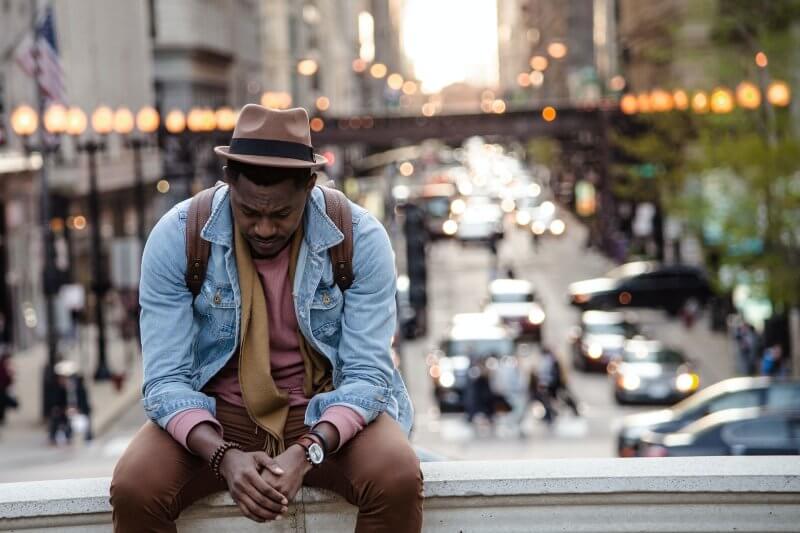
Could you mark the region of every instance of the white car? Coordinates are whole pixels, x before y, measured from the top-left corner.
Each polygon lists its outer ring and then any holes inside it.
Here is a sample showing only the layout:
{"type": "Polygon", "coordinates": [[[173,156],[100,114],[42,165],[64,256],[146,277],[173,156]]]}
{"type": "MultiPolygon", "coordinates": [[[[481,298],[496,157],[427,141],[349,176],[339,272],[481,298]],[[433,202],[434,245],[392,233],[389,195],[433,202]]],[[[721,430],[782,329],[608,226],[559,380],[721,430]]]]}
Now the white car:
{"type": "Polygon", "coordinates": [[[503,212],[501,208],[487,197],[476,197],[464,201],[462,212],[454,219],[457,225],[455,237],[463,242],[484,242],[503,237],[503,212]]]}
{"type": "Polygon", "coordinates": [[[503,323],[515,333],[517,339],[530,339],[538,342],[542,341],[542,328],[546,315],[541,305],[535,301],[535,293],[533,284],[529,281],[516,279],[498,279],[491,282],[489,286],[489,298],[484,310],[485,313],[498,316],[503,323]]]}

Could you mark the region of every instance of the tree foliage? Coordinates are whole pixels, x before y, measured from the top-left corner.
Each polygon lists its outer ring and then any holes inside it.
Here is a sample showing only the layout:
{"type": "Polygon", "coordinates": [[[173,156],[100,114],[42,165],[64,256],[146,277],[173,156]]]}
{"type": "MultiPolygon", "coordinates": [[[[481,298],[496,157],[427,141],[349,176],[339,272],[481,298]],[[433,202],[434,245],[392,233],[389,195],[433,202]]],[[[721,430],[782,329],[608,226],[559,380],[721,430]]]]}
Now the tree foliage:
{"type": "MultiPolygon", "coordinates": [[[[766,291],[777,310],[800,304],[800,140],[792,126],[790,110],[772,107],[764,102],[758,110],[738,109],[723,115],[675,112],[640,115],[633,119],[645,131],[634,135],[621,131],[613,136],[615,146],[634,161],[617,168],[618,195],[649,200],[655,193],[667,211],[680,216],[703,241],[706,253],[721,264],[745,272],[765,274],[766,291]],[[647,180],[639,174],[644,163],[653,164],[659,171],[654,179],[647,180]]],[[[800,0],[771,1],[717,0],[717,8],[711,28],[709,76],[730,83],[748,79],[764,88],[771,77],[789,79],[796,69],[796,28],[800,21],[800,0]],[[769,58],[769,66],[761,72],[752,61],[757,51],[764,51],[769,58]]]]}

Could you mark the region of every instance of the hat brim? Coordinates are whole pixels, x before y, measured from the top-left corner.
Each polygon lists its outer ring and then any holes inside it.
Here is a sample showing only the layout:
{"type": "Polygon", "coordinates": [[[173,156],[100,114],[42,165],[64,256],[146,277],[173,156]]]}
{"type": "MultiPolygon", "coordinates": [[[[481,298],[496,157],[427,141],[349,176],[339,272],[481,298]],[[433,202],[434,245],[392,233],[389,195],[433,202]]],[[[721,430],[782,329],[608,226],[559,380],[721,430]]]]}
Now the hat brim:
{"type": "Polygon", "coordinates": [[[235,154],[229,153],[229,146],[216,146],[213,151],[219,156],[228,159],[252,165],[261,166],[291,168],[316,168],[328,164],[328,160],[323,155],[314,153],[314,160],[313,162],[296,159],[268,156],[262,156],[235,154]]]}

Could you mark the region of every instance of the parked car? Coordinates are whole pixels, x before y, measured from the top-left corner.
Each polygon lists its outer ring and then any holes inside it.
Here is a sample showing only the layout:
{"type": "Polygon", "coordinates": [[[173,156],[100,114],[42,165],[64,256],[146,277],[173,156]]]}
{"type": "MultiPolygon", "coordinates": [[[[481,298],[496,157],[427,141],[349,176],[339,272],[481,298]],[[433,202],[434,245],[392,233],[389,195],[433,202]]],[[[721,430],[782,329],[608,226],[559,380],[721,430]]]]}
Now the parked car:
{"type": "Polygon", "coordinates": [[[568,341],[571,347],[573,367],[582,371],[597,370],[606,371],[609,362],[618,359],[622,354],[625,341],[639,334],[639,327],[631,320],[630,316],[620,312],[586,311],[581,314],[580,324],[571,331],[568,341]]]}
{"type": "Polygon", "coordinates": [[[541,305],[535,301],[534,285],[529,281],[516,279],[496,279],[489,284],[489,296],[485,311],[496,315],[512,332],[518,340],[532,340],[540,343],[542,339],[542,330],[546,315],[541,305]]]}
{"type": "Polygon", "coordinates": [[[706,416],[674,433],[649,432],[642,436],[640,455],[647,457],[737,455],[800,455],[800,410],[772,410],[759,407],[723,410],[706,416]]]}
{"type": "Polygon", "coordinates": [[[621,357],[609,364],[608,370],[614,389],[614,397],[618,404],[639,403],[649,403],[672,404],[692,394],[699,386],[699,377],[691,363],[682,352],[664,346],[659,342],[639,337],[625,341],[621,357]]]}
{"type": "Polygon", "coordinates": [[[509,356],[515,356],[516,352],[514,340],[508,329],[501,325],[493,324],[482,324],[471,319],[454,319],[452,326],[438,348],[427,355],[428,372],[434,384],[434,394],[441,412],[459,412],[464,410],[464,397],[468,383],[470,366],[481,360],[494,360],[486,365],[491,368],[501,360],[507,361],[509,356]]]}
{"type": "Polygon", "coordinates": [[[617,452],[620,457],[636,456],[642,434],[648,431],[667,433],[678,431],[685,426],[709,414],[728,409],[755,407],[763,407],[800,410],[800,381],[778,380],[768,377],[739,377],[720,381],[694,394],[671,408],[630,415],[624,418],[617,437],[617,452]]]}
{"type": "Polygon", "coordinates": [[[657,262],[643,261],[625,264],[608,272],[605,277],[579,281],[570,285],[568,290],[571,304],[582,309],[613,309],[623,307],[638,307],[663,309],[672,314],[677,314],[690,300],[704,306],[712,295],[710,283],[703,272],[695,267],[684,265],[663,265],[657,262]]]}

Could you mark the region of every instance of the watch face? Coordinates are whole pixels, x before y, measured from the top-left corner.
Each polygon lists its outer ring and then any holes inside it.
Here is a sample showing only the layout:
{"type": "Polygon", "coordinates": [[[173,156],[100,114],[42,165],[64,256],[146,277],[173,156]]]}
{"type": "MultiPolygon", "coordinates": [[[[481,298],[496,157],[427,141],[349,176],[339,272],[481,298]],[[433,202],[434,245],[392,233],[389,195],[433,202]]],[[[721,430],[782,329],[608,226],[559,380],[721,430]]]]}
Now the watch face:
{"type": "Polygon", "coordinates": [[[323,462],[324,457],[324,453],[322,448],[318,443],[314,443],[309,446],[308,450],[308,454],[312,464],[318,465],[323,462]]]}

